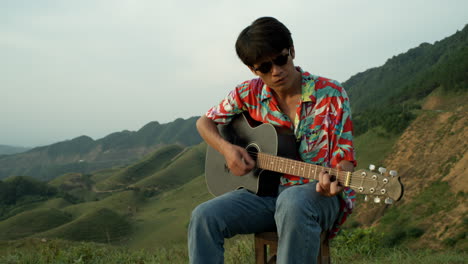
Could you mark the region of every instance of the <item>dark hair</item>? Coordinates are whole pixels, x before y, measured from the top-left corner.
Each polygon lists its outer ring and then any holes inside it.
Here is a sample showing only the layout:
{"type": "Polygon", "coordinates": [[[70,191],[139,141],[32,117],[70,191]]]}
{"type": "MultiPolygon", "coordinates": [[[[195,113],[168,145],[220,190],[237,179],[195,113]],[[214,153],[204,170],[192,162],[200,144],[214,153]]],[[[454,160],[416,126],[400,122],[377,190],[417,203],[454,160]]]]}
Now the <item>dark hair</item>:
{"type": "Polygon", "coordinates": [[[293,42],[290,31],[286,27],[286,26],[273,17],[262,17],[257,19],[249,26],[244,29],[239,35],[235,45],[236,51],[238,56],[245,65],[252,66],[256,63],[265,58],[276,55],[286,48],[288,49],[293,46],[293,42]]]}

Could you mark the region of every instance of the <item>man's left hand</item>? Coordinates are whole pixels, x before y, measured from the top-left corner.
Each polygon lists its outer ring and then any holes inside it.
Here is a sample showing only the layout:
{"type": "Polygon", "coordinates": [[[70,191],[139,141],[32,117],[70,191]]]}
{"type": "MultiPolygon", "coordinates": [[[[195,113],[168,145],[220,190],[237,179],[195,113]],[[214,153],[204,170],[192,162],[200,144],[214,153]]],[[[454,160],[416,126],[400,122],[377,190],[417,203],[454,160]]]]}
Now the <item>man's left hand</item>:
{"type": "MultiPolygon", "coordinates": [[[[332,176],[327,172],[323,171],[319,173],[319,181],[316,185],[316,191],[325,196],[330,197],[334,196],[338,194],[343,191],[343,187],[339,185],[338,181],[336,180],[332,182],[331,179],[332,176]]],[[[354,166],[352,162],[344,160],[337,165],[337,169],[340,171],[350,171],[350,172],[354,170],[354,166]]]]}

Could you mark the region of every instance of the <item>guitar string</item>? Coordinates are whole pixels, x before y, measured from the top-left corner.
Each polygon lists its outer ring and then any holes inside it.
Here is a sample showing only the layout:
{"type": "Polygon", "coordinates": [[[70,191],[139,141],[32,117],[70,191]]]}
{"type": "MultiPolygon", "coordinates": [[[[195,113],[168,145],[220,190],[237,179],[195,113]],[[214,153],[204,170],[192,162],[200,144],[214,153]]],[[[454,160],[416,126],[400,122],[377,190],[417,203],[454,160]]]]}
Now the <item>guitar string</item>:
{"type": "MultiPolygon", "coordinates": [[[[335,175],[339,180],[344,181],[347,176],[348,176],[348,172],[344,171],[340,171],[336,169],[323,167],[323,166],[307,163],[303,166],[317,166],[322,168],[322,171],[325,171],[330,170],[331,173],[334,174],[335,170],[337,175],[335,175]]],[[[300,163],[302,161],[298,161],[286,158],[280,157],[275,156],[270,154],[248,151],[249,154],[255,157],[259,155],[264,155],[267,159],[268,157],[274,160],[285,159],[287,164],[288,163],[296,163],[296,162],[300,163]]],[[[351,186],[351,182],[355,183],[356,182],[352,180],[355,180],[368,183],[373,183],[377,182],[377,180],[369,178],[369,177],[357,175],[353,175],[352,178],[349,183],[349,186],[351,186]]],[[[297,176],[301,177],[303,176],[298,175],[294,175],[297,176]]],[[[313,178],[311,177],[303,177],[305,178],[313,178]]]]}
{"type": "MultiPolygon", "coordinates": [[[[270,158],[274,160],[273,161],[282,159],[286,160],[285,163],[290,163],[285,165],[292,165],[290,166],[298,165],[296,166],[305,169],[302,167],[311,166],[316,166],[322,168],[321,172],[322,171],[329,171],[333,174],[339,174],[335,177],[344,178],[345,178],[349,175],[347,171],[341,171],[337,169],[323,167],[323,166],[307,163],[301,167],[301,165],[296,163],[305,163],[303,162],[285,158],[278,157],[276,156],[263,153],[260,153],[260,155],[264,155],[266,158],[270,158]]],[[[257,152],[250,152],[252,155],[257,156],[257,152]]],[[[359,177],[363,179],[368,179],[365,177],[359,177]]],[[[314,172],[316,170],[319,168],[314,168],[314,172]]],[[[355,177],[360,178],[356,175],[352,177],[355,177]]],[[[311,177],[304,177],[307,178],[313,178],[311,177]]]]}
{"type": "MultiPolygon", "coordinates": [[[[270,154],[253,152],[248,151],[249,153],[250,154],[254,156],[263,155],[266,157],[264,158],[269,158],[273,160],[273,161],[277,160],[284,159],[286,163],[292,163],[288,165],[290,165],[295,163],[299,163],[302,161],[291,160],[293,159],[284,158],[276,156],[270,154]]],[[[338,174],[342,174],[340,178],[340,175],[336,176],[337,178],[343,182],[345,181],[344,178],[346,178],[348,173],[349,172],[343,171],[339,171],[336,169],[323,167],[323,166],[307,163],[306,162],[305,166],[317,166],[323,168],[326,172],[327,168],[332,174],[335,169],[337,173],[338,174]]],[[[353,179],[357,179],[356,178],[361,180],[361,184],[366,183],[375,183],[378,181],[365,177],[357,176],[353,176],[353,179]]],[[[389,196],[385,193],[386,194],[379,193],[380,188],[371,193],[367,192],[362,193],[360,192],[358,193],[363,194],[381,196],[389,196]]],[[[351,179],[348,186],[349,187],[353,189],[358,189],[363,186],[354,185],[352,179],[351,179]]],[[[304,177],[307,178],[313,178],[311,177],[304,177]]],[[[302,176],[298,175],[296,175],[300,177],[302,176]]]]}

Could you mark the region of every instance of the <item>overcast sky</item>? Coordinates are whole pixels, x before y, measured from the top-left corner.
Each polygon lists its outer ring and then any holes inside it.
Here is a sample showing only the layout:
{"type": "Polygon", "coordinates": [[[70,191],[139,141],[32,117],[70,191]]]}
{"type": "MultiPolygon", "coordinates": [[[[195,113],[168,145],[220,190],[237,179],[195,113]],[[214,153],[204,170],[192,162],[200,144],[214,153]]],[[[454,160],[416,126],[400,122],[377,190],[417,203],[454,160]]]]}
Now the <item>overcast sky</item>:
{"type": "Polygon", "coordinates": [[[166,0],[79,0],[75,1],[19,0],[0,0],[0,144],[32,147],[71,139],[84,134],[97,140],[113,132],[125,130],[135,131],[151,121],[170,122],[179,117],[184,118],[203,114],[208,108],[215,104],[240,82],[254,77],[235,55],[234,44],[239,32],[259,16],[275,16],[292,31],[296,52],[295,64],[310,72],[344,82],[355,74],[384,64],[386,60],[424,42],[433,43],[455,33],[468,23],[468,0],[445,0],[441,1],[421,0],[341,0],[304,0],[273,1],[249,0],[224,1],[220,0],[166,0]]]}

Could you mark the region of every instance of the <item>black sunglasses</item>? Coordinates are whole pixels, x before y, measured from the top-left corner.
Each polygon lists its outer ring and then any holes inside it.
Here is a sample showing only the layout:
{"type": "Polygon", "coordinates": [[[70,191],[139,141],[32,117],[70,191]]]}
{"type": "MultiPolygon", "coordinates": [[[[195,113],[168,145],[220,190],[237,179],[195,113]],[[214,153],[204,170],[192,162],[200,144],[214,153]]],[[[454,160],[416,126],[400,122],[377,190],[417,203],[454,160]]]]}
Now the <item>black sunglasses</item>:
{"type": "Polygon", "coordinates": [[[287,54],[282,54],[278,56],[270,61],[262,63],[259,67],[255,68],[254,66],[253,69],[254,71],[258,71],[264,74],[266,74],[270,72],[274,63],[275,65],[279,66],[283,66],[284,65],[288,62],[288,58],[290,54],[290,53],[289,49],[287,54]]]}

